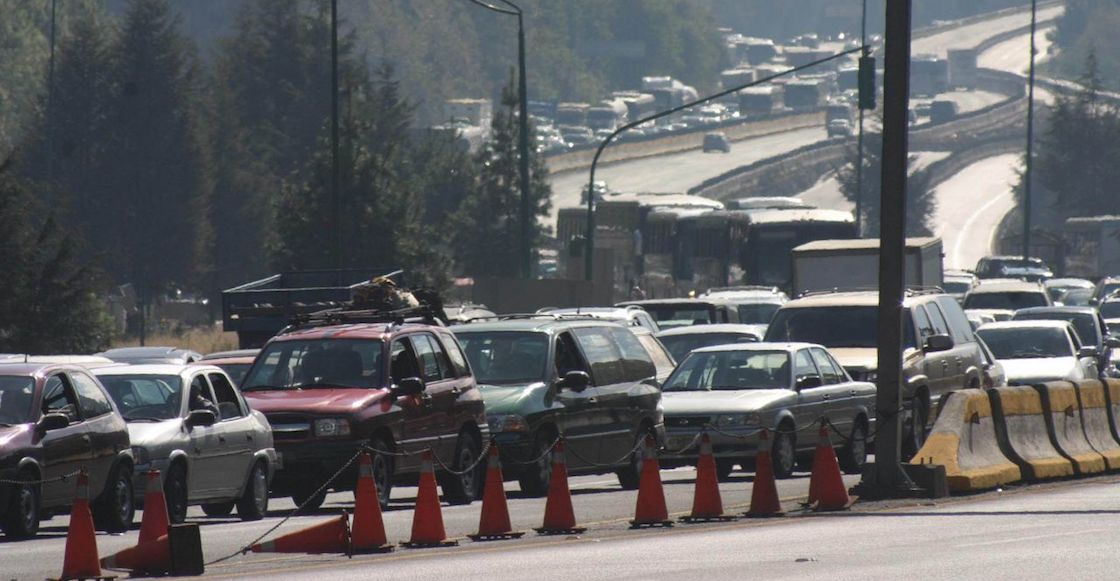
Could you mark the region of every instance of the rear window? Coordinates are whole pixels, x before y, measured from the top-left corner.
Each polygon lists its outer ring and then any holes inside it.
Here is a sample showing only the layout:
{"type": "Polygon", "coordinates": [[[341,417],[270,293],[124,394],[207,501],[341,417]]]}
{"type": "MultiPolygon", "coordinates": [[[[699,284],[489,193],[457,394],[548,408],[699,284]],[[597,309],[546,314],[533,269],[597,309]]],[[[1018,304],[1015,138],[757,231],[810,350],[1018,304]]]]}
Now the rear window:
{"type": "Polygon", "coordinates": [[[964,309],[992,309],[1015,310],[1034,307],[1049,306],[1044,292],[994,292],[976,293],[968,295],[964,302],[964,309]]]}
{"type": "Polygon", "coordinates": [[[527,332],[497,331],[498,332],[457,332],[456,336],[463,349],[478,382],[492,385],[515,384],[523,384],[546,381],[548,377],[549,336],[545,333],[527,332]]]}
{"type": "MultiPolygon", "coordinates": [[[[832,307],[805,307],[780,309],[769,326],[764,340],[770,342],[803,342],[820,344],[828,348],[878,348],[878,309],[874,306],[836,306],[832,307]]],[[[915,333],[911,316],[903,315],[904,324],[903,341],[906,348],[915,348],[915,333]]]]}
{"type": "Polygon", "coordinates": [[[772,303],[753,303],[751,304],[739,304],[737,308],[739,317],[739,322],[743,324],[755,324],[764,325],[769,324],[780,305],[772,303]]]}
{"type": "Polygon", "coordinates": [[[697,324],[709,324],[717,322],[715,311],[710,305],[646,305],[645,308],[655,320],[661,330],[697,324]]]}
{"type": "Polygon", "coordinates": [[[696,334],[675,335],[660,337],[661,341],[677,361],[682,361],[692,351],[705,347],[738,343],[755,342],[759,339],[752,335],[736,333],[694,333],[696,334]]]}
{"type": "Polygon", "coordinates": [[[1088,345],[1096,345],[1098,341],[1095,319],[1094,315],[1087,313],[1016,313],[1013,320],[1057,320],[1071,322],[1081,342],[1088,345]]]}

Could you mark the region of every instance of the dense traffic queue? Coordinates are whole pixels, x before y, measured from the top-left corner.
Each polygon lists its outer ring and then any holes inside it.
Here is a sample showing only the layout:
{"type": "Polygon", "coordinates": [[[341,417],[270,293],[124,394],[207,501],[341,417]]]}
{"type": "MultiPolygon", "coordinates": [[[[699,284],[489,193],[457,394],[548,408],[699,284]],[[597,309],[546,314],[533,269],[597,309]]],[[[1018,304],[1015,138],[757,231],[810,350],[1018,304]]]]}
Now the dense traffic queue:
{"type": "MultiPolygon", "coordinates": [[[[546,309],[530,314],[497,315],[476,305],[469,316],[451,317],[441,305],[412,300],[403,308],[352,305],[302,316],[257,349],[203,355],[169,348],[131,348],[91,356],[9,357],[0,362],[0,525],[9,538],[35,537],[41,520],[68,510],[74,494],[73,477],[81,470],[88,474],[96,526],[107,531],[126,531],[143,502],[149,470],[160,470],[170,521],[182,522],[193,504],[209,516],[265,517],[270,497],[289,496],[300,509],[318,508],[330,490],[353,490],[358,478],[356,454],[369,451],[380,503],[387,507],[394,484],[414,484],[422,466],[420,451],[433,454],[446,502],[465,505],[481,497],[486,465],[479,460],[493,441],[501,452],[507,480],[516,480],[525,496],[544,496],[551,478],[550,449],[563,438],[570,474],[614,473],[622,489],[637,489],[646,438],[658,443],[662,468],[696,464],[701,434],[708,436],[721,480],[737,469],[751,472],[762,441],[768,446],[776,476],[783,479],[810,462],[815,440],[807,430],[828,423],[844,471],[859,474],[875,442],[877,295],[867,290],[808,293],[791,300],[773,287],[714,289],[697,298],[642,301],[592,309],[546,309]]],[[[1001,279],[988,283],[973,277],[965,290],[917,289],[908,292],[903,305],[905,446],[911,453],[920,448],[942,398],[951,390],[1115,375],[1111,354],[1120,343],[1109,335],[1105,308],[1120,302],[1105,295],[1092,306],[1056,306],[1043,283],[1001,279]]],[[[1084,290],[1084,284],[1070,283],[1063,293],[1084,290]]]]}

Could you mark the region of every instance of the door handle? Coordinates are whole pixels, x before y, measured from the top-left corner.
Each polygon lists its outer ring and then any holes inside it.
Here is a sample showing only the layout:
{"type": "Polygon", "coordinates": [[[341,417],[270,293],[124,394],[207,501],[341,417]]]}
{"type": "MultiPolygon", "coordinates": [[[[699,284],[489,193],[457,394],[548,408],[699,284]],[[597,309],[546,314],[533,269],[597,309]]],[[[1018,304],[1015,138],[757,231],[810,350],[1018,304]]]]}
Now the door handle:
{"type": "Polygon", "coordinates": [[[587,399],[587,403],[592,405],[597,403],[597,398],[595,397],[591,397],[587,399]]]}
{"type": "Polygon", "coordinates": [[[252,434],[248,434],[247,433],[246,438],[249,441],[253,441],[254,439],[253,435],[252,434]]]}
{"type": "Polygon", "coordinates": [[[822,396],[824,400],[828,400],[830,399],[830,395],[829,394],[826,394],[822,396]]]}
{"type": "Polygon", "coordinates": [[[218,439],[220,443],[225,443],[226,441],[226,440],[225,436],[220,435],[219,434],[218,439]]]}
{"type": "Polygon", "coordinates": [[[424,393],[420,395],[421,405],[426,406],[432,406],[432,397],[429,393],[424,393]]]}
{"type": "Polygon", "coordinates": [[[456,386],[451,389],[451,394],[455,396],[460,396],[463,392],[463,388],[462,390],[460,386],[456,386]]]}

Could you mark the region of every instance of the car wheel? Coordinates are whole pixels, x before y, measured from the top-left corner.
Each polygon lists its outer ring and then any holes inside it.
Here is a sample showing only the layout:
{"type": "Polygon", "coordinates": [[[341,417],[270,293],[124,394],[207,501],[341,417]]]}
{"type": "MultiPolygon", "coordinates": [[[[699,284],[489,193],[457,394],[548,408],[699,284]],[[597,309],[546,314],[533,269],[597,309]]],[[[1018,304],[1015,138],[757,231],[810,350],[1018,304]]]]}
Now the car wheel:
{"type": "Polygon", "coordinates": [[[105,489],[95,503],[93,514],[97,528],[112,533],[127,531],[132,525],[135,511],[131,465],[119,464],[111,475],[105,489]]]}
{"type": "MultiPolygon", "coordinates": [[[[482,471],[486,468],[485,462],[479,462],[475,468],[458,475],[447,473],[444,477],[445,484],[444,488],[445,498],[451,505],[466,505],[481,496],[481,490],[484,480],[482,471]]],[[[457,471],[461,471],[477,461],[479,455],[479,446],[474,437],[464,433],[460,435],[452,468],[457,471]]]]}
{"type": "Polygon", "coordinates": [[[857,420],[856,424],[853,428],[848,441],[843,448],[839,460],[840,467],[847,474],[860,474],[867,457],[867,428],[862,420],[857,420]]]}
{"type": "Polygon", "coordinates": [[[716,460],[716,472],[718,481],[723,482],[727,481],[734,468],[734,462],[725,460],[716,460]]]}
{"type": "MultiPolygon", "coordinates": [[[[3,518],[0,525],[8,539],[28,539],[36,536],[39,530],[40,514],[40,490],[38,486],[33,484],[22,484],[13,489],[7,509],[3,514],[3,518]]],[[[19,472],[17,479],[26,482],[37,480],[34,474],[27,470],[19,472]]]]}
{"type": "MultiPolygon", "coordinates": [[[[377,491],[379,503],[382,509],[388,509],[393,481],[393,467],[392,458],[386,455],[373,453],[371,458],[372,464],[372,472],[377,491]]],[[[381,438],[376,438],[369,444],[374,450],[392,451],[390,444],[381,438]]]]}
{"type": "Polygon", "coordinates": [[[911,416],[905,449],[904,460],[908,460],[916,454],[924,444],[926,432],[926,425],[928,417],[928,409],[924,398],[918,397],[913,400],[911,416]]]}
{"type": "Polygon", "coordinates": [[[533,465],[526,466],[519,478],[520,489],[525,495],[533,497],[541,497],[546,495],[551,482],[552,470],[552,454],[546,453],[555,439],[550,434],[542,433],[537,436],[532,452],[533,457],[539,460],[533,465]]]}
{"type": "Polygon", "coordinates": [[[175,462],[167,471],[164,482],[164,492],[170,524],[180,524],[185,522],[188,504],[188,488],[186,468],[182,462],[175,462]]]}
{"type": "Polygon", "coordinates": [[[325,490],[315,495],[318,484],[313,484],[294,490],[290,496],[297,507],[303,507],[303,512],[313,511],[318,509],[323,505],[327,493],[325,490]]]}
{"type": "Polygon", "coordinates": [[[202,504],[201,508],[206,515],[210,517],[225,517],[230,515],[234,509],[235,503],[233,502],[224,502],[222,503],[214,503],[202,504]]]}
{"type": "Polygon", "coordinates": [[[795,442],[794,434],[790,433],[791,428],[787,425],[784,425],[775,432],[771,454],[774,474],[776,478],[783,479],[791,477],[797,464],[795,442]]]}
{"type": "Polygon", "coordinates": [[[269,501],[268,488],[268,473],[266,465],[259,461],[254,464],[247,481],[243,495],[236,503],[239,518],[243,521],[253,521],[260,520],[266,515],[269,501]]]}

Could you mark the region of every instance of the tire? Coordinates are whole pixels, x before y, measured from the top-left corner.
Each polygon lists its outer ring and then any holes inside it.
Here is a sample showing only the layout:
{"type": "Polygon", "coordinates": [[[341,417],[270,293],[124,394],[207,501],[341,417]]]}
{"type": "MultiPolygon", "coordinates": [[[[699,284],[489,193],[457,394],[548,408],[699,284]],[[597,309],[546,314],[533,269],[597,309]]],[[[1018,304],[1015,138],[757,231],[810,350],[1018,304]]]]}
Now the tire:
{"type": "Polygon", "coordinates": [[[719,482],[724,482],[728,481],[734,468],[734,462],[729,460],[716,460],[716,468],[717,478],[719,482]]]}
{"type": "MultiPolygon", "coordinates": [[[[481,498],[486,466],[486,462],[479,462],[474,469],[463,474],[458,475],[447,473],[442,476],[445,500],[452,505],[469,505],[477,498],[481,498]]],[[[469,466],[478,459],[480,447],[474,437],[466,433],[460,433],[452,468],[458,472],[469,466]]]]}
{"type": "Polygon", "coordinates": [[[797,465],[795,436],[789,432],[791,426],[783,425],[775,432],[771,453],[774,476],[779,479],[786,479],[791,478],[797,465]]]}
{"type": "Polygon", "coordinates": [[[327,492],[325,491],[315,495],[315,489],[310,487],[294,490],[290,496],[297,507],[303,507],[303,513],[318,510],[324,503],[327,492]]]}
{"type": "Polygon", "coordinates": [[[867,429],[865,421],[861,418],[856,421],[848,440],[842,449],[839,459],[839,464],[844,473],[849,475],[860,474],[867,458],[867,429]]]}
{"type": "MultiPolygon", "coordinates": [[[[639,447],[631,454],[626,466],[616,471],[616,475],[619,481],[621,487],[625,490],[637,490],[640,486],[640,480],[643,462],[643,448],[639,447]]],[[[634,446],[637,447],[638,442],[643,440],[649,436],[654,436],[653,432],[648,428],[644,428],[639,432],[634,441],[634,446]]]]}
{"type": "Polygon", "coordinates": [[[546,495],[551,482],[552,470],[552,461],[551,454],[545,453],[555,439],[550,434],[542,432],[536,438],[532,450],[533,458],[541,458],[536,464],[525,467],[519,478],[520,489],[526,496],[535,497],[542,497],[546,495]]]}
{"type": "Polygon", "coordinates": [[[908,460],[918,452],[924,444],[926,435],[926,425],[928,418],[928,405],[927,400],[923,397],[919,396],[913,400],[912,405],[911,418],[904,448],[903,460],[908,460]]]}
{"type": "Polygon", "coordinates": [[[220,503],[214,503],[202,504],[201,508],[206,515],[210,517],[225,517],[231,514],[235,506],[235,502],[224,502],[220,503]]]}
{"type": "MultiPolygon", "coordinates": [[[[393,480],[393,459],[389,456],[378,454],[373,454],[371,459],[373,476],[377,490],[380,507],[384,510],[388,508],[391,495],[393,480]]],[[[374,438],[369,445],[376,450],[392,451],[392,446],[384,438],[374,438]]]]}
{"type": "MultiPolygon", "coordinates": [[[[13,489],[8,507],[4,511],[0,520],[0,526],[9,540],[16,540],[27,539],[35,537],[39,531],[40,515],[40,489],[37,485],[25,484],[13,489]]],[[[25,481],[32,481],[37,480],[36,475],[28,470],[22,470],[16,478],[25,481]]]]}
{"type": "Polygon", "coordinates": [[[180,461],[173,464],[167,471],[164,481],[164,492],[170,524],[180,524],[185,521],[189,500],[187,473],[185,465],[180,461]]]}
{"type": "Polygon", "coordinates": [[[253,466],[249,474],[244,493],[236,502],[238,516],[243,521],[255,521],[260,520],[266,516],[269,502],[268,481],[268,469],[264,462],[258,460],[253,466]]]}
{"type": "Polygon", "coordinates": [[[93,508],[93,514],[96,527],[101,530],[112,533],[117,533],[127,531],[133,523],[135,509],[131,466],[127,464],[119,464],[112,472],[104,490],[95,502],[93,508]]]}

